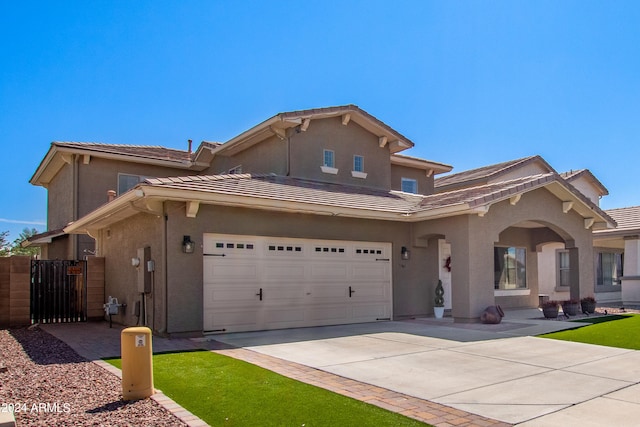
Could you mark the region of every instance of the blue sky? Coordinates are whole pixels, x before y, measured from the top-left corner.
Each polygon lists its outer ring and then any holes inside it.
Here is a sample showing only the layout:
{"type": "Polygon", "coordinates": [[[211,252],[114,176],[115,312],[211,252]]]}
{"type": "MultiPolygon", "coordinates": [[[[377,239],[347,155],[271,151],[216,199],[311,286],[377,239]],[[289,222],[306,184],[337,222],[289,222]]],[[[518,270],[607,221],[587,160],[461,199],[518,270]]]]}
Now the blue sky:
{"type": "Polygon", "coordinates": [[[0,1],[0,145],[5,178],[0,197],[0,230],[10,230],[12,240],[25,227],[46,228],[46,190],[28,182],[53,140],[155,145],[187,149],[187,139],[224,141],[279,112],[354,103],[415,141],[416,147],[404,153],[450,164],[458,171],[540,153],[558,171],[589,168],[611,192],[602,201],[603,209],[640,205],[637,172],[640,153],[640,1],[597,1],[304,1],[255,2],[243,1],[10,1],[0,1]]]}

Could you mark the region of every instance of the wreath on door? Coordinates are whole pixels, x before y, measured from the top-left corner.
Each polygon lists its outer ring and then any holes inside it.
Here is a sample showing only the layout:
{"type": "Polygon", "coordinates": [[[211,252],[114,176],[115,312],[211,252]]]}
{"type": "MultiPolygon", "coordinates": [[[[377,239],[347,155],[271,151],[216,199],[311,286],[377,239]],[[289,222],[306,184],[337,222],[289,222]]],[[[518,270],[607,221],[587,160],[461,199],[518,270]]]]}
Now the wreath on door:
{"type": "Polygon", "coordinates": [[[451,256],[450,256],[446,259],[444,267],[448,272],[451,272],[451,256]]]}

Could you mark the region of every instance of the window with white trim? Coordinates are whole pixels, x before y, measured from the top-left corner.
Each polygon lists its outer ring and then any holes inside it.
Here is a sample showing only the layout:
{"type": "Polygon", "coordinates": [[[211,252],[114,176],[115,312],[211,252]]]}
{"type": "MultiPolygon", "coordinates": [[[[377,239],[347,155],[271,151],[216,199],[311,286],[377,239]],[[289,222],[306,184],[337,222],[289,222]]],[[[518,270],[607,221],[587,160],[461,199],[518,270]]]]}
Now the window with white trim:
{"type": "Polygon", "coordinates": [[[141,182],[149,177],[136,175],[119,173],[118,176],[118,195],[123,194],[141,182]]]}
{"type": "Polygon", "coordinates": [[[364,157],[360,155],[354,155],[353,171],[358,172],[364,172],[364,157]]]}
{"type": "Polygon", "coordinates": [[[559,250],[556,252],[557,260],[557,281],[556,285],[558,288],[570,286],[570,259],[568,250],[559,250]]]}
{"type": "Polygon", "coordinates": [[[335,154],[333,150],[329,150],[325,149],[323,151],[323,166],[333,168],[335,167],[335,154]]]}
{"type": "Polygon", "coordinates": [[[527,289],[526,274],[526,249],[517,247],[494,247],[494,288],[500,290],[527,289]]]}
{"type": "Polygon", "coordinates": [[[408,193],[412,193],[417,194],[417,183],[416,179],[404,178],[405,177],[401,178],[401,191],[408,193]]]}
{"type": "Polygon", "coordinates": [[[597,253],[596,268],[596,282],[597,286],[616,286],[620,285],[623,274],[623,254],[619,252],[614,252],[602,251],[597,253]]]}

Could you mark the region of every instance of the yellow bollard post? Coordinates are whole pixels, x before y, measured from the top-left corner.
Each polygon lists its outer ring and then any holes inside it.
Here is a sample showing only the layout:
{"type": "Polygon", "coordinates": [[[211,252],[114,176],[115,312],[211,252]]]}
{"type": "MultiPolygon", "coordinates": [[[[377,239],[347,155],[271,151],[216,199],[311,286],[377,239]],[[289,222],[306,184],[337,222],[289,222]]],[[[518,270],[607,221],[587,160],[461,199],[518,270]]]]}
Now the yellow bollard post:
{"type": "Polygon", "coordinates": [[[151,330],[146,327],[132,327],[124,329],[121,333],[121,350],[122,372],[122,392],[124,400],[134,400],[143,399],[154,394],[153,379],[151,330]]]}

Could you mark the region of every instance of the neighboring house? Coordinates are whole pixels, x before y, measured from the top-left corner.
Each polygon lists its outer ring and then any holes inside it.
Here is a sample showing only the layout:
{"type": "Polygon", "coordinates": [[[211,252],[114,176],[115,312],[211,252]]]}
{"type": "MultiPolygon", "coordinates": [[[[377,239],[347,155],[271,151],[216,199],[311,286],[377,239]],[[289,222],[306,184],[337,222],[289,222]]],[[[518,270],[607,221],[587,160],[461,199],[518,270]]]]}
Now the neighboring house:
{"type": "Polygon", "coordinates": [[[599,301],[604,299],[600,297],[606,292],[612,295],[611,300],[620,301],[628,305],[640,305],[640,207],[636,206],[609,210],[605,211],[619,224],[616,229],[600,230],[594,231],[594,244],[596,255],[595,261],[596,277],[596,292],[603,292],[597,294],[599,301]]]}
{"type": "MultiPolygon", "coordinates": [[[[128,173],[141,176],[157,176],[138,183],[133,189],[81,216],[63,229],[65,234],[87,234],[96,238],[96,253],[106,259],[106,293],[128,304],[126,311],[113,320],[126,324],[146,323],[160,334],[192,334],[220,331],[241,331],[373,321],[431,315],[435,288],[438,280],[444,281],[446,307],[457,322],[476,322],[486,306],[536,307],[543,285],[539,269],[539,252],[547,245],[559,244],[567,251],[569,294],[573,299],[593,294],[595,280],[593,231],[615,228],[615,221],[598,207],[588,190],[585,195],[538,156],[435,179],[436,175],[451,171],[447,164],[401,155],[414,142],[354,105],[280,113],[220,145],[202,145],[195,153],[181,152],[186,156],[176,173],[128,173]]],[[[53,172],[47,182],[56,180],[53,172]]]]}

